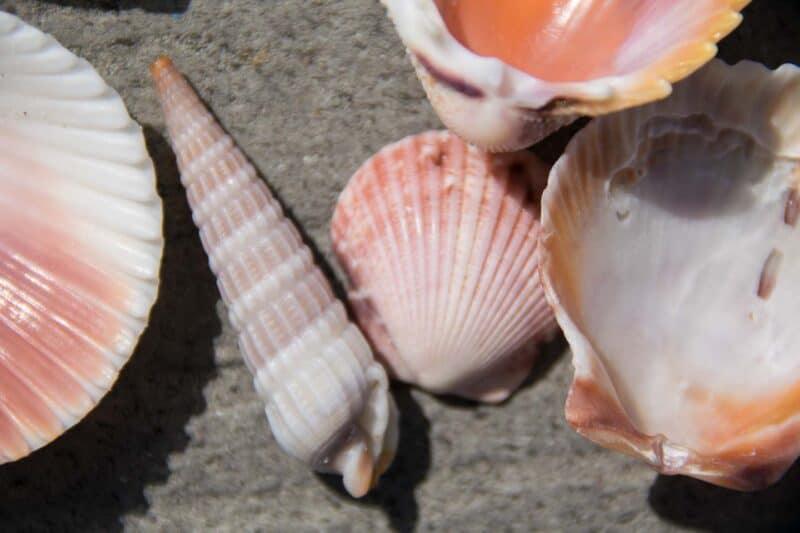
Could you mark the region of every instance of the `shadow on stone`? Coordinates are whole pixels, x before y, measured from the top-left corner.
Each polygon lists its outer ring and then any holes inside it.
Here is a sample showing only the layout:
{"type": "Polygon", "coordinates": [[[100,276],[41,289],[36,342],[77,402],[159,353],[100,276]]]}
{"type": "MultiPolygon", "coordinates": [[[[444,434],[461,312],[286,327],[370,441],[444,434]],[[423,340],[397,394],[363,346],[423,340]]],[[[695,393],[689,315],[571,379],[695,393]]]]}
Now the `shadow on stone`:
{"type": "Polygon", "coordinates": [[[419,507],[414,494],[416,487],[424,480],[431,465],[430,424],[419,405],[413,397],[408,386],[397,383],[392,389],[400,415],[400,429],[397,456],[389,469],[381,478],[378,486],[360,500],[356,500],[349,496],[343,487],[340,476],[317,474],[317,477],[344,501],[352,505],[379,507],[388,516],[393,530],[402,533],[415,531],[419,518],[419,507]]]}
{"type": "Polygon", "coordinates": [[[580,117],[570,124],[558,130],[530,148],[531,151],[543,161],[552,166],[561,156],[564,152],[568,143],[576,133],[589,123],[590,119],[586,117],[580,117]]]}
{"type": "Polygon", "coordinates": [[[796,0],[771,0],[767,2],[752,2],[743,12],[743,23],[719,44],[719,57],[731,64],[746,59],[760,62],[773,69],[784,63],[800,63],[800,27],[797,22],[800,18],[800,3],[796,0]]]}
{"type": "Polygon", "coordinates": [[[172,153],[163,138],[154,129],[146,128],[145,136],[158,173],[158,188],[164,202],[166,244],[161,271],[160,295],[152,310],[150,322],[129,362],[122,370],[112,390],[84,420],[51,444],[22,460],[0,467],[0,531],[36,530],[117,531],[122,529],[121,516],[127,513],[144,513],[149,505],[144,491],[148,485],[163,483],[169,475],[168,456],[185,448],[189,440],[184,428],[189,419],[206,408],[202,390],[214,374],[213,340],[221,328],[215,310],[217,290],[189,212],[172,153]]]}
{"type": "Polygon", "coordinates": [[[650,490],[648,501],[653,510],[664,519],[680,526],[715,532],[732,531],[800,531],[800,508],[797,503],[797,496],[800,492],[800,464],[795,464],[778,483],[762,491],[750,493],[744,493],[722,488],[685,476],[658,476],[650,490]]]}
{"type": "Polygon", "coordinates": [[[43,0],[47,3],[55,4],[62,6],[76,7],[85,9],[118,10],[142,9],[149,12],[162,13],[178,14],[186,12],[190,5],[191,0],[43,0]]]}

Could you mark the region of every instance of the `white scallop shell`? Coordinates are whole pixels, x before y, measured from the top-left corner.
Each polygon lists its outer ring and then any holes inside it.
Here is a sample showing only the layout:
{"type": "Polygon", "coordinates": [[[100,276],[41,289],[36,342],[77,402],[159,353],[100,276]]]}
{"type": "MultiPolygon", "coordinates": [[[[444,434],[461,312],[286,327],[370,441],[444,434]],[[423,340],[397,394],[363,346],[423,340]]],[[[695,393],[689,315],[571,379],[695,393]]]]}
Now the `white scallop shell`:
{"type": "Polygon", "coordinates": [[[539,282],[537,243],[539,231],[538,197],[546,180],[547,168],[528,152],[493,155],[468,144],[448,132],[430,132],[409,137],[382,149],[355,173],[339,199],[332,223],[333,247],[351,282],[350,300],[360,324],[395,376],[437,393],[451,393],[477,400],[495,402],[504,400],[529,374],[537,353],[536,343],[554,332],[555,324],[539,282]]]}
{"type": "Polygon", "coordinates": [[[155,190],[155,175],[140,128],[130,117],[122,101],[90,65],[58,44],[54,39],[10,15],[0,12],[0,462],[13,461],[50,442],[85,416],[114,383],[118,373],[133,352],[156,297],[163,242],[161,231],[161,202],[155,190]]]}
{"type": "Polygon", "coordinates": [[[600,115],[663,98],[671,92],[671,83],[684,78],[717,54],[715,44],[742,21],[739,12],[750,0],[648,0],[632,3],[627,0],[582,0],[529,2],[526,10],[520,10],[519,0],[457,0],[383,0],[433,106],[446,126],[468,141],[491,150],[506,151],[527,147],[581,114],[600,115]],[[478,24],[491,30],[490,49],[498,42],[523,47],[514,41],[516,28],[505,29],[505,18],[535,27],[525,44],[533,65],[506,64],[493,49],[477,53],[461,42],[473,40],[472,48],[481,49],[474,34],[478,24]],[[525,12],[538,12],[529,22],[525,12]],[[459,36],[449,29],[457,23],[459,36]]]}
{"type": "Polygon", "coordinates": [[[349,322],[343,305],[334,296],[325,275],[315,266],[312,254],[252,166],[227,134],[222,130],[169,59],[161,58],[151,68],[193,215],[232,322],[239,333],[239,345],[245,361],[254,375],[255,388],[266,403],[267,418],[276,440],[286,452],[320,471],[342,473],[346,489],[356,497],[365,494],[394,458],[397,442],[397,415],[384,369],[374,361],[370,348],[356,326],[349,322]]]}
{"type": "Polygon", "coordinates": [[[800,453],[800,335],[795,318],[800,312],[800,235],[797,228],[800,167],[800,68],[786,65],[773,72],[748,61],[732,67],[716,61],[676,87],[671,99],[598,119],[577,135],[552,171],[543,200],[542,272],[545,288],[574,354],[575,375],[566,409],[569,422],[579,432],[602,445],[641,457],[663,473],[683,473],[728,487],[747,490],[762,487],[778,479],[800,453]]]}

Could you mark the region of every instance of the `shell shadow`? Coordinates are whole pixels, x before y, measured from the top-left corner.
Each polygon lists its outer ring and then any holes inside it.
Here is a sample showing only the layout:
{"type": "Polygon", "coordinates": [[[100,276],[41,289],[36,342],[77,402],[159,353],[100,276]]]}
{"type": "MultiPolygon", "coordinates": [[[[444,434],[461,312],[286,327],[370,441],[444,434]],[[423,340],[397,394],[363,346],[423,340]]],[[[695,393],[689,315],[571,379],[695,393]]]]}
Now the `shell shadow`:
{"type": "Polygon", "coordinates": [[[321,474],[315,474],[341,501],[350,505],[381,508],[387,516],[394,531],[401,533],[411,532],[416,529],[419,518],[419,507],[414,494],[415,489],[426,477],[431,465],[430,424],[416,400],[412,396],[410,387],[403,384],[394,384],[393,391],[400,415],[399,438],[397,456],[388,470],[381,477],[378,486],[360,500],[355,500],[344,490],[340,476],[321,474]]]}
{"type": "Polygon", "coordinates": [[[181,14],[188,10],[191,0],[43,0],[44,2],[54,4],[61,6],[76,7],[86,9],[97,9],[109,11],[116,11],[136,9],[141,9],[150,12],[158,13],[181,14]]]}
{"type": "Polygon", "coordinates": [[[574,135],[589,123],[591,119],[588,117],[580,117],[570,124],[554,132],[543,140],[532,146],[529,150],[550,166],[554,165],[565,151],[567,145],[574,135]]]}
{"type": "Polygon", "coordinates": [[[215,310],[217,290],[189,212],[172,153],[162,136],[153,129],[145,127],[145,136],[158,173],[158,189],[164,203],[165,251],[160,273],[161,281],[160,295],[151,312],[150,322],[129,362],[122,370],[118,380],[111,390],[88,416],[54,442],[22,460],[0,467],[0,531],[36,530],[122,531],[121,517],[128,513],[143,513],[148,509],[145,487],[165,481],[169,475],[168,456],[187,447],[189,440],[184,428],[189,419],[206,408],[202,389],[214,375],[213,340],[222,328],[215,310]]]}
{"type": "Polygon", "coordinates": [[[560,328],[553,338],[539,347],[539,353],[533,368],[527,378],[523,381],[518,390],[523,390],[533,386],[540,381],[546,378],[555,365],[568,350],[568,344],[560,328]]]}
{"type": "Polygon", "coordinates": [[[800,508],[797,504],[797,496],[800,491],[800,463],[796,463],[777,484],[760,492],[744,493],[722,488],[688,477],[659,475],[649,491],[648,502],[650,507],[662,518],[676,525],[712,532],[735,531],[800,531],[800,508]]]}
{"type": "Polygon", "coordinates": [[[800,3],[795,0],[771,0],[767,1],[754,1],[742,12],[744,17],[740,26],[719,43],[719,57],[728,63],[733,64],[744,59],[748,59],[760,62],[773,69],[784,63],[800,64],[800,27],[796,22],[800,17],[800,3]]]}

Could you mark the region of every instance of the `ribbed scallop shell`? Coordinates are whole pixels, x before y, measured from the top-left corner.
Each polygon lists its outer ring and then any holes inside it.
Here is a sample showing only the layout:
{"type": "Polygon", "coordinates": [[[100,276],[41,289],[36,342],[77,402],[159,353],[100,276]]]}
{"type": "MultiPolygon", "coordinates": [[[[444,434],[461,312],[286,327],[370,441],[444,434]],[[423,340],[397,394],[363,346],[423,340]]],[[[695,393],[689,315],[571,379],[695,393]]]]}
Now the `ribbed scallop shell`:
{"type": "Polygon", "coordinates": [[[383,0],[433,106],[446,126],[471,143],[499,152],[527,147],[582,114],[601,115],[662,98],[671,93],[671,83],[683,79],[717,54],[714,44],[740,24],[740,11],[750,0],[560,0],[538,1],[504,0],[383,0]]]}
{"type": "Polygon", "coordinates": [[[732,67],[716,61],[678,86],[671,99],[597,120],[577,135],[552,171],[543,200],[542,269],[544,285],[574,355],[575,375],[566,408],[568,421],[580,433],[605,446],[638,456],[665,474],[682,473],[732,488],[752,490],[776,481],[800,453],[800,331],[795,320],[800,312],[800,235],[797,228],[800,167],[800,68],[787,65],[773,72],[748,61],[732,67]]]}
{"type": "Polygon", "coordinates": [[[79,59],[53,39],[9,14],[0,13],[0,462],[13,461],[50,442],[86,415],[107,391],[134,350],[156,296],[162,246],[161,203],[155,189],[155,175],[140,128],[130,117],[121,99],[86,61],[79,59]]]}
{"type": "Polygon", "coordinates": [[[151,69],[194,218],[232,322],[238,332],[241,352],[254,377],[255,388],[265,401],[268,420],[276,440],[286,452],[322,472],[342,472],[347,490],[356,497],[365,494],[394,458],[397,441],[397,416],[384,369],[374,361],[369,347],[357,327],[348,321],[343,305],[334,296],[327,280],[313,261],[312,254],[252,166],[210,114],[168,58],[160,58],[151,69]]]}
{"type": "Polygon", "coordinates": [[[538,197],[546,179],[547,168],[528,152],[494,155],[468,145],[449,132],[430,132],[406,138],[382,149],[356,172],[339,199],[332,222],[333,247],[352,284],[350,296],[358,321],[395,376],[437,393],[450,393],[491,403],[505,399],[527,377],[536,356],[536,342],[554,332],[554,321],[539,283],[537,244],[539,229],[538,197]]]}

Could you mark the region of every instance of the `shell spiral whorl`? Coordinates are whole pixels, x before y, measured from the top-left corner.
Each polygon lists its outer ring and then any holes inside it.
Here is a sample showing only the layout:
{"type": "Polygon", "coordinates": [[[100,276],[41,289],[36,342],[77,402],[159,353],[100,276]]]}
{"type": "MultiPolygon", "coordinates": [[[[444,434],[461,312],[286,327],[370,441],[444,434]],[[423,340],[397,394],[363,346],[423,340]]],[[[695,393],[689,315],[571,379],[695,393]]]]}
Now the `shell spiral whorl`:
{"type": "Polygon", "coordinates": [[[270,427],[283,450],[320,471],[342,473],[346,489],[356,497],[365,494],[394,458],[397,438],[397,416],[384,369],[375,362],[368,344],[356,326],[349,322],[343,305],[334,296],[329,285],[297,231],[247,159],[213,117],[169,59],[162,56],[150,69],[166,118],[168,130],[195,221],[232,322],[239,335],[239,346],[259,394],[265,401],[270,427]]]}

